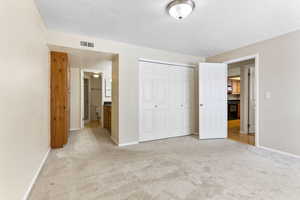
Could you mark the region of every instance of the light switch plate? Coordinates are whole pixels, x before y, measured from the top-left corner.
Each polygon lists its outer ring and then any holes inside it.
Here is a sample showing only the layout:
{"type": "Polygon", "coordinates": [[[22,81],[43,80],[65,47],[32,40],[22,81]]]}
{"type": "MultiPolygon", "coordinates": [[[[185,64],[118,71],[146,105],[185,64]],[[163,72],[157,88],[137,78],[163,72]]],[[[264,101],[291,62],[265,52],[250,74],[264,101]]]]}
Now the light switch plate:
{"type": "Polygon", "coordinates": [[[265,92],[265,99],[271,99],[271,93],[272,92],[269,91],[265,92]]]}

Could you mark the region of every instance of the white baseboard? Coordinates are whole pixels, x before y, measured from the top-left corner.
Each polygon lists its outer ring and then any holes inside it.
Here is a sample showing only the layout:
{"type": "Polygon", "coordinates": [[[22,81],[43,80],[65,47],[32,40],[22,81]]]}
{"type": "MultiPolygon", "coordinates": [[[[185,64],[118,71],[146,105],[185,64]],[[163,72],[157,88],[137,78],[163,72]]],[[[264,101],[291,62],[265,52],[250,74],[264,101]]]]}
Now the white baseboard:
{"type": "Polygon", "coordinates": [[[298,155],[297,155],[290,153],[274,149],[262,146],[257,147],[268,151],[269,151],[277,153],[288,156],[295,158],[300,159],[300,156],[298,155]]]}
{"type": "Polygon", "coordinates": [[[44,156],[42,161],[39,166],[39,167],[34,176],[23,198],[23,200],[27,200],[35,183],[45,163],[51,150],[51,149],[50,147],[44,156]]]}
{"type": "Polygon", "coordinates": [[[81,128],[70,128],[70,131],[77,131],[81,130],[81,128]]]}
{"type": "Polygon", "coordinates": [[[68,131],[78,131],[82,129],[80,128],[73,128],[68,131]]]}
{"type": "Polygon", "coordinates": [[[111,136],[111,139],[117,146],[122,147],[132,145],[138,144],[140,142],[135,142],[125,143],[121,143],[121,144],[118,142],[117,141],[114,137],[111,136]]]}
{"type": "Polygon", "coordinates": [[[117,140],[113,137],[112,138],[112,134],[111,137],[110,137],[114,144],[118,145],[118,144],[117,140]]]}
{"type": "Polygon", "coordinates": [[[248,134],[248,131],[246,131],[240,130],[240,134],[248,134]]]}
{"type": "Polygon", "coordinates": [[[131,143],[126,143],[118,144],[119,147],[130,146],[131,145],[135,145],[139,143],[140,142],[129,142],[131,143]]]}
{"type": "Polygon", "coordinates": [[[227,137],[222,137],[218,138],[220,137],[216,138],[199,138],[199,140],[217,140],[226,139],[229,137],[225,136],[227,137]]]}
{"type": "Polygon", "coordinates": [[[187,136],[194,135],[193,131],[192,133],[183,134],[173,135],[167,137],[163,136],[164,137],[149,138],[139,138],[139,142],[147,142],[159,140],[169,139],[178,137],[182,137],[187,136]]]}

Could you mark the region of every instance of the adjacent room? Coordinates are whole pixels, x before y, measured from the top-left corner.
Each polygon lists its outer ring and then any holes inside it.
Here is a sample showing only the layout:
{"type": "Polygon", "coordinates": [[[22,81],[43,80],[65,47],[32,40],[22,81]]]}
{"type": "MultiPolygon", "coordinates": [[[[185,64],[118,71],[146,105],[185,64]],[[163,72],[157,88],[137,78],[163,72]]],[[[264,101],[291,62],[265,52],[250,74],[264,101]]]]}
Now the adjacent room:
{"type": "Polygon", "coordinates": [[[127,1],[113,0],[90,1],[86,0],[3,0],[0,4],[1,37],[0,58],[1,117],[0,134],[0,200],[208,200],[300,200],[300,147],[299,142],[300,96],[295,87],[300,85],[300,11],[300,0],[253,0],[249,1],[231,0],[222,1],[212,0],[162,0],[158,1],[136,0],[127,1]]]}
{"type": "Polygon", "coordinates": [[[232,63],[228,65],[228,80],[227,85],[228,89],[228,97],[227,95],[228,106],[227,110],[228,114],[228,138],[244,143],[252,145],[255,145],[255,125],[256,105],[255,107],[256,99],[256,90],[255,63],[255,59],[250,59],[248,60],[232,63]]]}
{"type": "Polygon", "coordinates": [[[102,106],[101,102],[102,94],[101,96],[102,89],[101,78],[100,72],[94,71],[96,72],[84,72],[84,101],[84,127],[91,127],[95,126],[96,127],[100,127],[101,125],[101,114],[102,106]]]}

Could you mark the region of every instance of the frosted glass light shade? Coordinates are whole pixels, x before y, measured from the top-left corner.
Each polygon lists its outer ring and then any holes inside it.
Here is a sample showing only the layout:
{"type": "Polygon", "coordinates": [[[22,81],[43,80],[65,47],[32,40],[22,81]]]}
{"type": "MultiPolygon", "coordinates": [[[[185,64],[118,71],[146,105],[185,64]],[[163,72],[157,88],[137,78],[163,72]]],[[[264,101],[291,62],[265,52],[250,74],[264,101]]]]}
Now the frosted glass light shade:
{"type": "Polygon", "coordinates": [[[167,8],[170,15],[171,16],[178,20],[183,19],[190,15],[192,12],[195,6],[194,2],[191,0],[175,0],[170,3],[167,8]]]}
{"type": "Polygon", "coordinates": [[[100,76],[100,74],[93,74],[93,76],[92,74],[93,78],[99,78],[100,76]]]}

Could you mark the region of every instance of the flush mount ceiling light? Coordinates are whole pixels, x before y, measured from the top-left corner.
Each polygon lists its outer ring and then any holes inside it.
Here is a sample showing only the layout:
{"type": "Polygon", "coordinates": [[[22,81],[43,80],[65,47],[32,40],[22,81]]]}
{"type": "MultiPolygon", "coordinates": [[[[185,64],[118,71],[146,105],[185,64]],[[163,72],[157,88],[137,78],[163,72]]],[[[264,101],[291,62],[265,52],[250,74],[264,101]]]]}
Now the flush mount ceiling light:
{"type": "Polygon", "coordinates": [[[233,80],[241,80],[240,77],[231,77],[228,79],[233,80]]]}
{"type": "Polygon", "coordinates": [[[93,73],[95,74],[91,75],[94,77],[92,78],[99,78],[100,76],[100,74],[93,73]]]}
{"type": "Polygon", "coordinates": [[[185,18],[189,15],[190,15],[194,8],[195,8],[195,4],[193,0],[174,0],[167,5],[167,10],[170,15],[176,19],[180,20],[185,18]]]}

